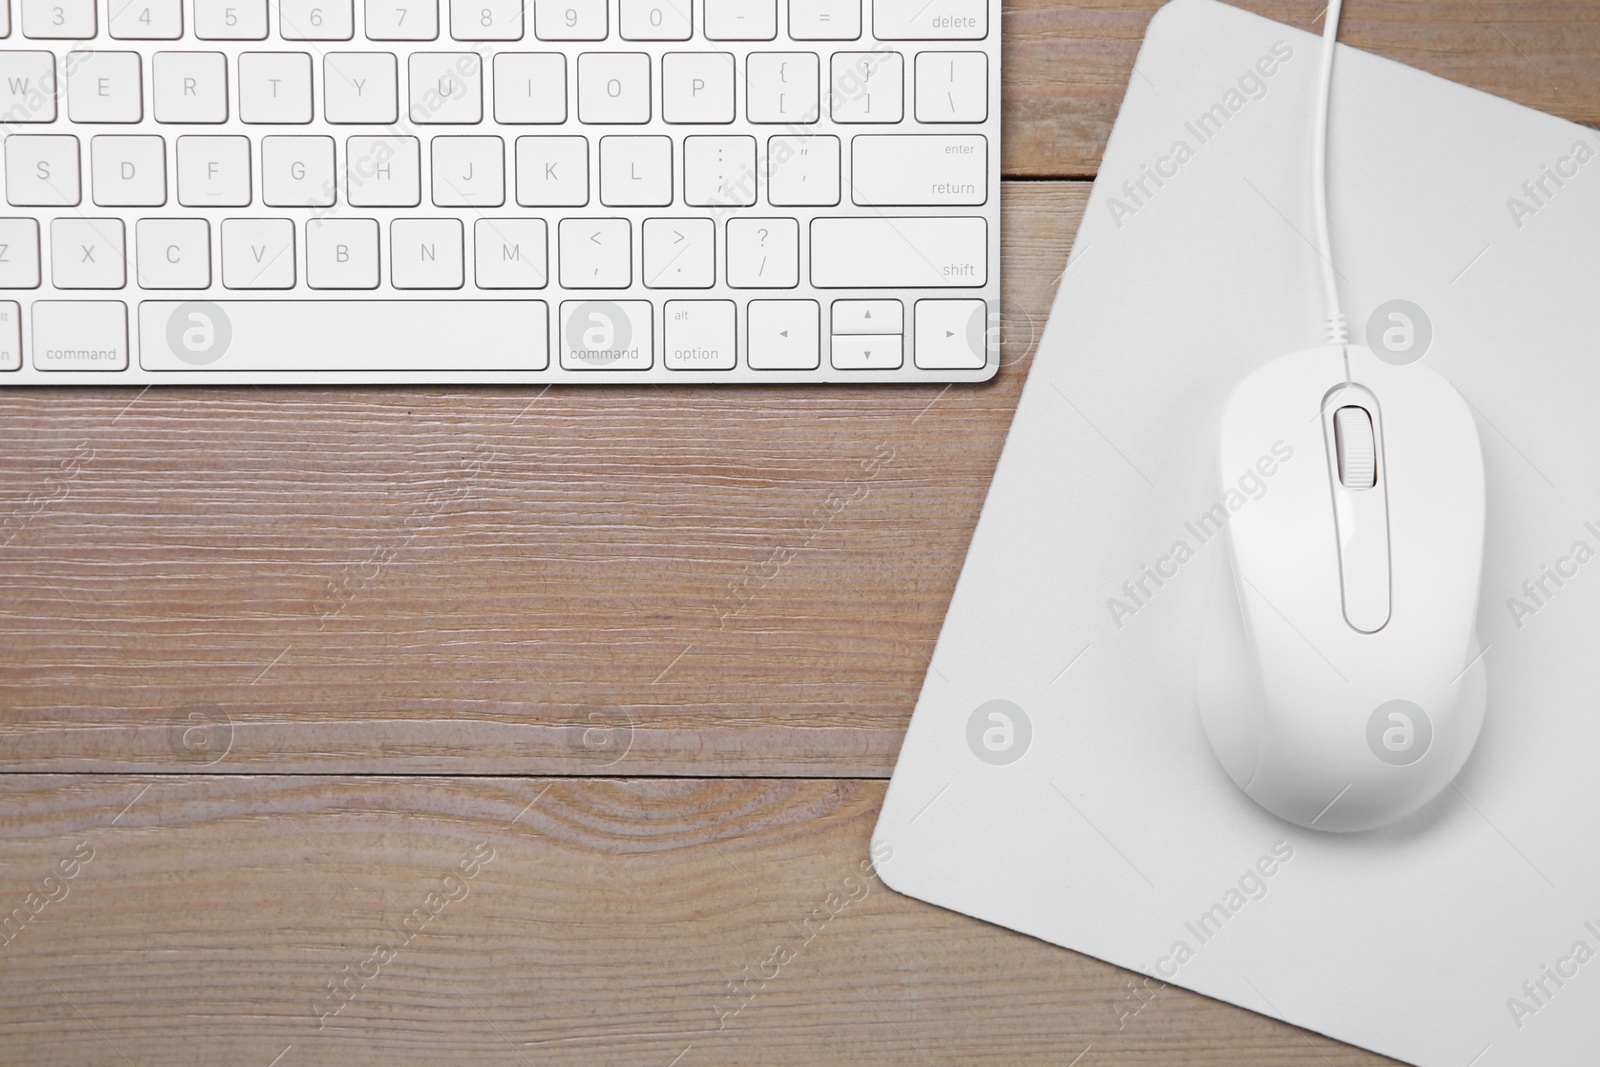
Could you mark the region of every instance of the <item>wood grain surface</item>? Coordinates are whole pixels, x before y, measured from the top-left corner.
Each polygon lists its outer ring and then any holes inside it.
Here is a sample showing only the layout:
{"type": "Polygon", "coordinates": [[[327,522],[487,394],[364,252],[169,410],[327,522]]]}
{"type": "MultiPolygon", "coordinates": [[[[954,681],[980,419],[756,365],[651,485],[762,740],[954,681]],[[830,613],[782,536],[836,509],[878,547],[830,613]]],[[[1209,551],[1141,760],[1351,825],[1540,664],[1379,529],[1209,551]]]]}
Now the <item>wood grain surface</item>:
{"type": "MultiPolygon", "coordinates": [[[[1368,1065],[1388,1061],[891,893],[861,868],[877,808],[1088,191],[1154,4],[1020,0],[1006,7],[1003,371],[990,385],[948,388],[0,391],[0,1065],[425,1063],[742,1064],[1368,1065]]],[[[1345,9],[1346,42],[1579,122],[1600,122],[1600,3],[1520,0],[1357,0],[1345,9]]],[[[1245,7],[1314,30],[1321,2],[1247,3],[1245,7]]]]}
{"type": "Polygon", "coordinates": [[[192,769],[370,772],[571,773],[887,775],[923,673],[1087,193],[1081,183],[1025,183],[1006,192],[1005,369],[984,387],[474,390],[264,389],[0,393],[0,507],[20,516],[0,557],[1,770],[192,769]]]}
{"type": "Polygon", "coordinates": [[[772,780],[55,776],[0,776],[0,905],[9,912],[36,894],[40,909],[0,944],[0,1058],[10,1065],[462,1065],[811,1065],[824,1064],[1191,1065],[1195,1067],[1366,1067],[1387,1061],[1097,962],[894,894],[878,882],[865,858],[884,783],[873,781],[772,780]]]}

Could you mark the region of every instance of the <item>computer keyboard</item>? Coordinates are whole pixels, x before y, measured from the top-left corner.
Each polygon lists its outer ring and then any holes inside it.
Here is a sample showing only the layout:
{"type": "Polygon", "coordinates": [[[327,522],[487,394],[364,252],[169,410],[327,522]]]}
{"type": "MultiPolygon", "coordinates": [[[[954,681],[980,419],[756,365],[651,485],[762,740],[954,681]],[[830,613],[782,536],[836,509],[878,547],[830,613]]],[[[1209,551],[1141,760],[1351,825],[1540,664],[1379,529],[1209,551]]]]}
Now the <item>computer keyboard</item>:
{"type": "Polygon", "coordinates": [[[999,355],[1000,0],[0,0],[0,119],[5,127],[0,243],[0,386],[69,384],[981,381],[995,374],[999,355]]]}

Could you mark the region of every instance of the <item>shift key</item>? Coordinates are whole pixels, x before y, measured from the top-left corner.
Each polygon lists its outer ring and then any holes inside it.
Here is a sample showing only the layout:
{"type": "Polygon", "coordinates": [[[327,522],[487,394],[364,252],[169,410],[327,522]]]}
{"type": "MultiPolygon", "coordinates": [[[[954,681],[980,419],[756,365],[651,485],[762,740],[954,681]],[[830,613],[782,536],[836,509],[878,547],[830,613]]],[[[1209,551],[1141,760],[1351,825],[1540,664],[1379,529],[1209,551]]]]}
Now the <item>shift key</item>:
{"type": "Polygon", "coordinates": [[[988,248],[986,219],[974,217],[884,217],[815,218],[811,228],[812,284],[819,288],[919,288],[980,287],[987,284],[988,248]]]}

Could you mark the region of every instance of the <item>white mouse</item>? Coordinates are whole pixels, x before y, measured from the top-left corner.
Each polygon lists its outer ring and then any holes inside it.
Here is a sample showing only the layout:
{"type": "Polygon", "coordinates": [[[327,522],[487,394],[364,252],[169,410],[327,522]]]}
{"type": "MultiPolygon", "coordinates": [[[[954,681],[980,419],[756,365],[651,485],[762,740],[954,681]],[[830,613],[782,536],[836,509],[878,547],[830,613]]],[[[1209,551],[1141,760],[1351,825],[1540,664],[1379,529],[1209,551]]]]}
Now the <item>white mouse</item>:
{"type": "Polygon", "coordinates": [[[1216,754],[1234,782],[1262,807],[1288,821],[1322,831],[1357,831],[1383,826],[1414,812],[1447,787],[1470,754],[1483,724],[1486,676],[1475,628],[1484,542],[1485,488],[1481,447],[1470,407],[1449,383],[1425,366],[1387,364],[1363,346],[1331,345],[1277,358],[1240,382],[1224,409],[1220,454],[1223,491],[1235,491],[1225,522],[1228,564],[1215,592],[1202,648],[1198,693],[1202,723],[1216,754]],[[1238,493],[1239,479],[1252,470],[1266,489],[1256,500],[1238,493]]]}

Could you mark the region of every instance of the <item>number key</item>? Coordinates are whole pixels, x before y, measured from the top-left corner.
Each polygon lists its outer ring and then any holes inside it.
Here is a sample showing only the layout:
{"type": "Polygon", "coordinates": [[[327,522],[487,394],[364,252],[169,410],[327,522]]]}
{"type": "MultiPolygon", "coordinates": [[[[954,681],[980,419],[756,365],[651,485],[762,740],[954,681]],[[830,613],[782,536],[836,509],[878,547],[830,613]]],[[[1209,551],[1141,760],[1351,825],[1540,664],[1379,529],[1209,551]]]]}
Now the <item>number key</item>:
{"type": "Polygon", "coordinates": [[[368,39],[381,41],[404,40],[431,41],[438,37],[438,13],[437,0],[366,0],[366,35],[368,39]]]}
{"type": "Polygon", "coordinates": [[[451,37],[459,41],[483,41],[520,40],[524,34],[523,17],[523,0],[451,0],[451,37]]]}
{"type": "Polygon", "coordinates": [[[351,0],[279,0],[280,34],[285,40],[350,40],[353,35],[353,10],[351,0]]]}
{"type": "Polygon", "coordinates": [[[96,35],[96,6],[94,0],[22,0],[22,27],[24,36],[37,39],[87,39],[96,35]]]}
{"type": "Polygon", "coordinates": [[[688,40],[692,33],[691,0],[621,0],[620,20],[622,38],[630,40],[688,40]]]}
{"type": "Polygon", "coordinates": [[[593,41],[604,40],[608,34],[607,0],[536,0],[535,15],[535,34],[541,40],[584,40],[593,41]]]}
{"type": "Polygon", "coordinates": [[[109,32],[112,38],[129,40],[148,39],[171,40],[182,36],[182,0],[110,0],[109,32]]]}
{"type": "Polygon", "coordinates": [[[195,36],[205,40],[261,40],[267,36],[268,25],[266,0],[194,0],[195,36]]]}

